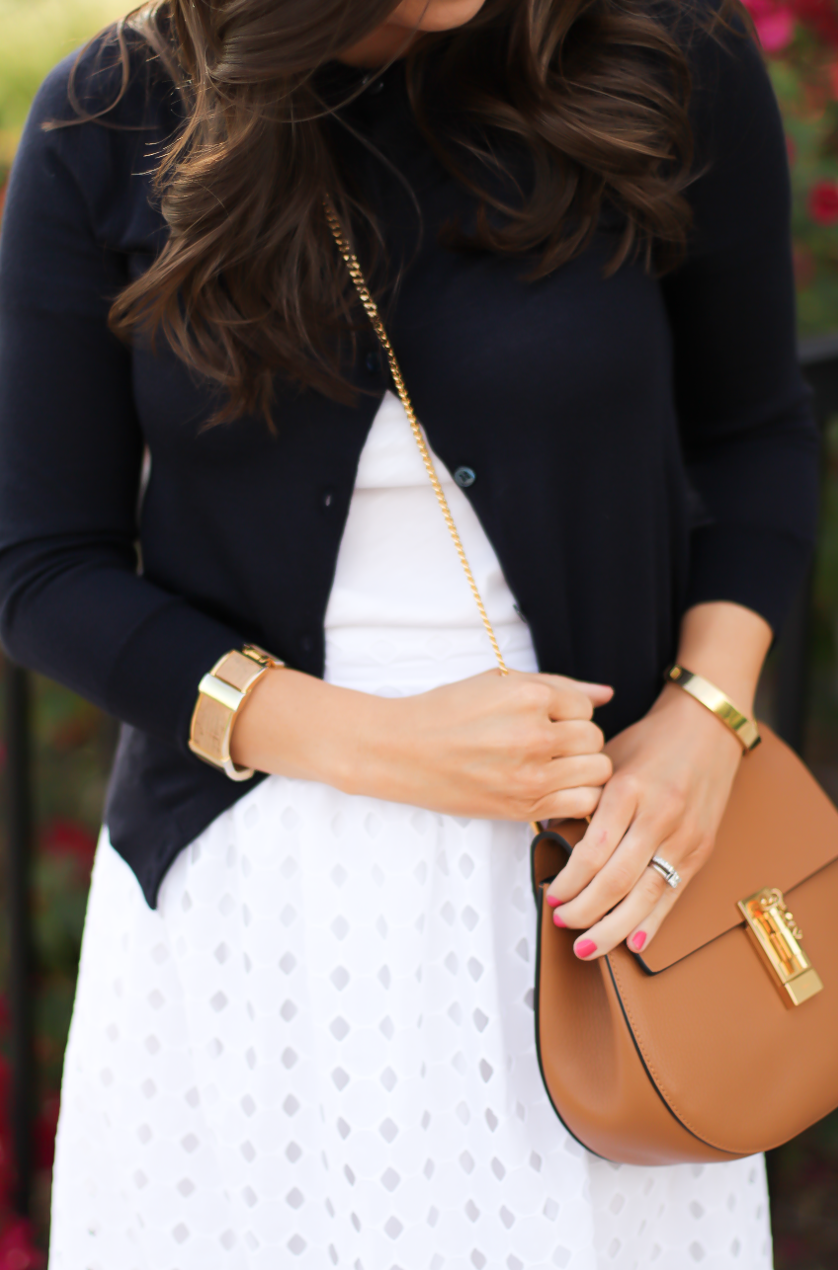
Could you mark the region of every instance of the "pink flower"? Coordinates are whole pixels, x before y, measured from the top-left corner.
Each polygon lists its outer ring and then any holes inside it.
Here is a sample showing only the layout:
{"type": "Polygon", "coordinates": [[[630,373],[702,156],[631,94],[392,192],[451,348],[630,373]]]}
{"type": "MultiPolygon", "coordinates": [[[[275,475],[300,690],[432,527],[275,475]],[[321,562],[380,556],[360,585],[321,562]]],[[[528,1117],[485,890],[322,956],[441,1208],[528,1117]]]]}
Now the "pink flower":
{"type": "Polygon", "coordinates": [[[819,36],[820,40],[834,47],[838,47],[838,14],[833,0],[792,0],[791,6],[795,16],[801,23],[819,36]]]}
{"type": "Polygon", "coordinates": [[[0,1234],[0,1270],[43,1270],[44,1264],[43,1255],[33,1242],[31,1228],[28,1222],[13,1217],[0,1234]]]}
{"type": "Polygon", "coordinates": [[[55,1141],[60,1105],[59,1097],[53,1094],[45,1099],[36,1122],[34,1132],[36,1166],[40,1169],[51,1169],[54,1161],[55,1141]]]}
{"type": "Polygon", "coordinates": [[[43,832],[42,845],[44,851],[55,856],[68,856],[74,859],[83,874],[88,874],[91,869],[96,846],[96,837],[88,830],[79,824],[61,819],[55,819],[48,823],[43,832]]]}
{"type": "Polygon", "coordinates": [[[767,53],[779,53],[791,42],[794,30],[794,15],[790,7],[775,0],[744,0],[754,22],[760,42],[767,53]]]}
{"type": "Polygon", "coordinates": [[[829,227],[838,224],[838,181],[824,179],[815,183],[810,191],[808,203],[809,213],[813,221],[822,226],[829,227]]]}

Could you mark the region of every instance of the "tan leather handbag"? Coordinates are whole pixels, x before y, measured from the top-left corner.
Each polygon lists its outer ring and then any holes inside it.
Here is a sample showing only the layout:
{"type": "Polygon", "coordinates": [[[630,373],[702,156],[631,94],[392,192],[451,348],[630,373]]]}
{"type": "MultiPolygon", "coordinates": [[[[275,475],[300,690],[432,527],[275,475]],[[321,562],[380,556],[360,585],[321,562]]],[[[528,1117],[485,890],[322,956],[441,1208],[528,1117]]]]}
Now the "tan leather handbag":
{"type": "MultiPolygon", "coordinates": [[[[741,763],[711,858],[698,873],[642,956],[622,945],[596,961],[582,961],[572,952],[573,931],[555,927],[545,890],[585,830],[584,821],[567,821],[536,834],[532,846],[532,877],[538,916],[535,1010],[536,1040],[543,1079],[554,1109],[571,1134],[589,1150],[613,1161],[647,1165],[728,1160],[777,1147],[838,1106],[838,812],[801,761],[763,724],[761,745],[741,763]]],[[[438,501],[502,672],[507,672],[386,331],[358,263],[327,200],[326,218],[381,344],[438,501]]]]}
{"type": "Polygon", "coordinates": [[[726,1160],[779,1146],[838,1105],[838,811],[797,756],[763,724],[761,745],[741,763],[711,858],[691,882],[643,955],[633,953],[623,944],[595,962],[581,962],[572,951],[573,932],[556,928],[545,900],[546,888],[587,826],[572,820],[533,839],[532,862],[538,917],[535,1005],[537,1045],[543,1078],[553,1106],[570,1132],[588,1149],[611,1160],[645,1165],[726,1160]]]}

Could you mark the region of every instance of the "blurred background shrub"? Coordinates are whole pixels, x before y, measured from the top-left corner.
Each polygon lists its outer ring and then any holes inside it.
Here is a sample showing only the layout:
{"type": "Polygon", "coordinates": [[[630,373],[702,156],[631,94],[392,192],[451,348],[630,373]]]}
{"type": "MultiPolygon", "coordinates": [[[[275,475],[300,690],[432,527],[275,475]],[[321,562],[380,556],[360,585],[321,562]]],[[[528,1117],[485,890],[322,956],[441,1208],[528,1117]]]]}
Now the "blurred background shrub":
{"type": "MultiPolygon", "coordinates": [[[[33,1225],[15,1219],[8,1202],[13,1170],[8,1120],[8,1067],[4,1049],[0,1048],[0,1270],[42,1270],[48,1227],[49,1186],[63,1051],[70,1019],[86,897],[108,766],[115,736],[115,724],[67,690],[34,676],[37,849],[34,879],[38,1101],[36,1134],[37,1190],[33,1225]]],[[[746,0],[760,35],[784,117],[793,182],[793,232],[801,336],[838,332],[838,0],[746,0]]],[[[121,0],[0,0],[0,198],[32,96],[49,68],[126,9],[121,0]]],[[[838,1270],[838,1118],[832,1116],[769,1158],[777,1270],[838,1270]]],[[[807,758],[833,796],[838,799],[838,463],[838,419],[826,427],[824,511],[815,580],[807,758]]],[[[5,936],[0,929],[0,1047],[5,1045],[5,936]]],[[[0,849],[5,819],[0,795],[0,849]]]]}
{"type": "Polygon", "coordinates": [[[784,118],[792,176],[794,202],[793,227],[800,330],[805,335],[838,328],[838,101],[838,6],[834,0],[795,0],[787,5],[771,0],[746,0],[765,50],[784,118]]]}
{"type": "Polygon", "coordinates": [[[0,0],[0,171],[9,167],[34,93],[49,69],[105,25],[127,11],[126,5],[115,0],[0,0]]]}

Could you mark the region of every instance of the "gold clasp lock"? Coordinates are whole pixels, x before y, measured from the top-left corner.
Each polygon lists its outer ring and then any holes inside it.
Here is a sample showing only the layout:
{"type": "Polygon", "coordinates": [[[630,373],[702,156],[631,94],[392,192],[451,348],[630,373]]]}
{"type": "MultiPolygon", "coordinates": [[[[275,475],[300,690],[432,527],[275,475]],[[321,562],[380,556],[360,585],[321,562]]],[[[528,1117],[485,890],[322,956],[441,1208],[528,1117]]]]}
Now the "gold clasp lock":
{"type": "Polygon", "coordinates": [[[746,921],[747,927],[767,961],[787,1004],[799,1005],[820,991],[824,985],[800,944],[802,933],[791,912],[787,909],[782,892],[776,888],[764,888],[751,896],[738,902],[738,907],[746,921]]]}

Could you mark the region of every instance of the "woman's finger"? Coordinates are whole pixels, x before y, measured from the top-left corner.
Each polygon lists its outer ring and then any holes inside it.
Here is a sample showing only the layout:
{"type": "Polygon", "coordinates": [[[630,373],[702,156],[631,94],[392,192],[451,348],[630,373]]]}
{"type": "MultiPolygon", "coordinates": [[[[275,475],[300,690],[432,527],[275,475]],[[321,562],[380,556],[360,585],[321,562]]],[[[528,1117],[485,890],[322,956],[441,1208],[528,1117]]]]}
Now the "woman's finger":
{"type": "Polygon", "coordinates": [[[607,704],[612,698],[614,694],[614,688],[608,685],[599,684],[582,681],[572,681],[575,687],[591,700],[592,704],[596,707],[607,704]]]}
{"type": "Polygon", "coordinates": [[[588,720],[566,720],[559,722],[550,722],[546,727],[543,742],[543,751],[546,758],[558,758],[575,755],[601,753],[604,747],[604,734],[596,724],[588,720]]]}
{"type": "Polygon", "coordinates": [[[535,805],[525,819],[542,822],[549,820],[583,819],[593,814],[602,796],[602,786],[575,786],[570,788],[551,793],[535,805]]]}
{"type": "Polygon", "coordinates": [[[518,686],[524,693],[524,700],[530,695],[532,703],[545,712],[548,718],[555,722],[577,719],[591,720],[595,706],[605,703],[611,696],[611,690],[603,685],[579,685],[574,681],[563,677],[538,673],[519,677],[518,686]]]}
{"type": "Polygon", "coordinates": [[[583,888],[561,906],[565,925],[580,930],[593,925],[622,902],[641,881],[660,840],[659,836],[651,835],[647,827],[635,820],[610,857],[583,888]]]}
{"type": "Polygon", "coordinates": [[[669,818],[653,817],[646,813],[639,813],[607,861],[586,886],[567,903],[566,924],[581,929],[599,920],[623,900],[639,882],[655,854],[662,852],[666,857],[682,862],[676,865],[682,876],[691,877],[706,856],[693,826],[688,821],[681,822],[673,831],[669,818]]]}
{"type": "MultiPolygon", "coordinates": [[[[625,940],[632,951],[639,952],[648,945],[664,919],[676,903],[689,879],[684,876],[677,890],[668,886],[663,878],[653,869],[647,866],[636,884],[625,898],[614,908],[579,934],[574,940],[574,952],[583,960],[594,959],[607,953],[625,940]]],[[[559,909],[554,915],[555,924],[565,926],[563,910],[559,909]]],[[[675,854],[675,846],[664,844],[660,851],[668,853],[667,858],[675,854]]]]}
{"type": "Polygon", "coordinates": [[[542,821],[559,818],[582,818],[590,816],[597,807],[602,790],[612,775],[612,765],[609,756],[600,753],[574,756],[552,760],[540,771],[538,783],[544,790],[529,804],[526,819],[542,821]]]}
{"type": "Polygon", "coordinates": [[[566,903],[576,897],[593,879],[610,858],[629,828],[636,813],[638,802],[637,791],[632,784],[612,780],[603,790],[596,809],[586,832],[571,854],[570,858],[548,890],[548,902],[566,903]]]}
{"type": "Polygon", "coordinates": [[[587,753],[553,759],[544,765],[543,778],[545,793],[557,792],[579,785],[604,786],[612,775],[612,764],[607,755],[600,753],[587,753]]]}
{"type": "Polygon", "coordinates": [[[638,919],[626,939],[627,946],[633,951],[639,953],[645,949],[659,930],[665,917],[669,914],[677,902],[689,879],[683,876],[678,887],[673,889],[667,885],[661,897],[648,915],[643,919],[638,919]]]}
{"type": "Polygon", "coordinates": [[[613,697],[614,691],[613,687],[603,684],[576,680],[568,677],[539,672],[533,677],[548,684],[559,692],[581,693],[595,706],[605,705],[613,697]]]}

